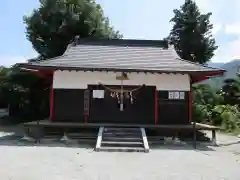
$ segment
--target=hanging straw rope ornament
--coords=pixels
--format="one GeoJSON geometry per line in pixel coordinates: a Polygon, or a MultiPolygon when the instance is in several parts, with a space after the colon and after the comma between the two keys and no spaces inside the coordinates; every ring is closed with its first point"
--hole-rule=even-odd
{"type": "MultiPolygon", "coordinates": [[[[105,85],[101,83],[98,84],[102,86],[105,88],[105,89],[111,92],[120,93],[121,91],[121,89],[111,88],[110,88],[105,85]]],[[[130,90],[123,89],[123,92],[130,93],[134,92],[142,88],[144,85],[142,85],[134,89],[130,90]]]]}
{"type": "Polygon", "coordinates": [[[120,88],[122,89],[110,88],[105,85],[101,83],[98,84],[102,86],[107,90],[110,91],[110,96],[114,98],[115,96],[117,99],[119,104],[121,103],[123,96],[127,98],[130,98],[131,104],[133,104],[133,92],[137,91],[143,87],[145,85],[142,85],[134,89],[130,90],[123,89],[123,87],[120,88]]]}
{"type": "Polygon", "coordinates": [[[127,77],[127,73],[122,72],[116,76],[116,80],[121,80],[121,88],[119,89],[114,88],[110,88],[105,85],[101,83],[98,84],[102,85],[106,90],[110,91],[110,96],[113,97],[117,97],[118,103],[119,105],[120,103],[120,111],[123,111],[123,99],[124,97],[129,98],[130,96],[130,101],[132,105],[133,103],[133,92],[137,91],[138,90],[142,87],[144,86],[142,85],[134,89],[130,90],[124,90],[123,85],[123,81],[125,80],[129,80],[128,75],[127,77]]]}

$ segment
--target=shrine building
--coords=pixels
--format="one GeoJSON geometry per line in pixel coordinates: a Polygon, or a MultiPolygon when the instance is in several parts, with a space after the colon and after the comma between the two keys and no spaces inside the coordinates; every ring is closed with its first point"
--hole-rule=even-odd
{"type": "Polygon", "coordinates": [[[158,125],[184,125],[191,124],[192,120],[192,93],[191,88],[193,84],[214,76],[221,76],[224,72],[224,70],[205,66],[182,59],[178,55],[172,46],[165,41],[154,40],[104,39],[77,39],[67,47],[65,53],[61,56],[43,61],[18,64],[20,67],[40,75],[44,78],[52,78],[52,82],[50,102],[50,113],[49,122],[54,123],[70,123],[89,124],[97,126],[104,126],[108,124],[120,126],[124,125],[144,127],[158,125]]]}

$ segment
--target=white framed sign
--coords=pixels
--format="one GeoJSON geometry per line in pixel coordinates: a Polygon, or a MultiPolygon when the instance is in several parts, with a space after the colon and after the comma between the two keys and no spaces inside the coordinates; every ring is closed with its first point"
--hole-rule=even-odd
{"type": "Polygon", "coordinates": [[[168,92],[168,99],[174,99],[174,92],[168,92]]]}
{"type": "Polygon", "coordinates": [[[180,93],[178,92],[174,92],[174,99],[179,99],[180,97],[180,93]]]}
{"type": "Polygon", "coordinates": [[[180,92],[180,99],[183,100],[185,99],[185,92],[180,92]]]}
{"type": "Polygon", "coordinates": [[[185,98],[185,92],[173,91],[169,91],[168,94],[168,99],[173,100],[184,100],[185,98]]]}
{"type": "Polygon", "coordinates": [[[104,97],[104,90],[93,90],[93,98],[98,99],[103,99],[104,97]]]}

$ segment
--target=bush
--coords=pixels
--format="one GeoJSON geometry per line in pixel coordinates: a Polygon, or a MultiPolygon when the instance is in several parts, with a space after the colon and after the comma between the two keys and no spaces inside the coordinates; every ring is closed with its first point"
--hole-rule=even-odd
{"type": "Polygon", "coordinates": [[[196,122],[203,123],[209,122],[211,118],[211,111],[209,111],[208,106],[205,105],[195,104],[193,106],[193,117],[196,122]]]}
{"type": "Polygon", "coordinates": [[[240,112],[238,106],[224,105],[218,105],[214,107],[212,111],[212,122],[215,126],[216,125],[220,126],[228,132],[231,132],[240,129],[240,112]]]}

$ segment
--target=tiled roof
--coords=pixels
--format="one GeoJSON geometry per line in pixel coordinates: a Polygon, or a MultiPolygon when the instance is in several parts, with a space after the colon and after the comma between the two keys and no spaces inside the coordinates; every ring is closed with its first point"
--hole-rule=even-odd
{"type": "Polygon", "coordinates": [[[29,63],[29,65],[33,66],[65,68],[93,69],[130,70],[163,72],[165,71],[176,72],[174,71],[183,72],[206,72],[221,71],[218,69],[207,67],[181,59],[176,52],[172,46],[168,46],[166,42],[162,41],[142,40],[79,40],[79,42],[74,45],[73,44],[69,45],[66,51],[62,56],[51,59],[45,61],[34,63],[29,63]]]}

